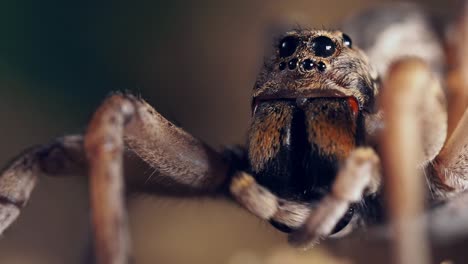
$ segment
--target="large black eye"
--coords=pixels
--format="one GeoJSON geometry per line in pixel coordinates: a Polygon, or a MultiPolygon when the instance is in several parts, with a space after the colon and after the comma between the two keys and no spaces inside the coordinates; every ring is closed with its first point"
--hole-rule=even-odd
{"type": "Polygon", "coordinates": [[[348,35],[343,33],[342,38],[343,36],[343,42],[346,47],[352,48],[352,42],[351,38],[348,35]]]}
{"type": "Polygon", "coordinates": [[[284,38],[283,38],[280,43],[279,46],[279,56],[282,57],[287,57],[293,55],[296,50],[299,43],[299,39],[297,37],[293,36],[288,36],[284,38]]]}
{"type": "Polygon", "coordinates": [[[311,47],[315,55],[316,56],[325,58],[330,56],[334,54],[336,47],[334,42],[329,38],[325,36],[320,36],[315,38],[314,38],[311,43],[311,47]]]}

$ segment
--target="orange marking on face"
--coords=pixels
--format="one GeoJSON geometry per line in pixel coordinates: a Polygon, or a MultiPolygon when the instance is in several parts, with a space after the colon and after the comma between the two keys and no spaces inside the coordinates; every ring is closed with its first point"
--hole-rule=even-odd
{"type": "Polygon", "coordinates": [[[359,104],[357,100],[355,99],[357,98],[352,97],[348,97],[347,99],[349,107],[350,107],[352,111],[355,116],[358,114],[359,110],[359,104]]]}

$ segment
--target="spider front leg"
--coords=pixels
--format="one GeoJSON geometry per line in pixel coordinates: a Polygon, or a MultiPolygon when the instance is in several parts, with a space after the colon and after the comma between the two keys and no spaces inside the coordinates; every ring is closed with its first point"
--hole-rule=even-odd
{"type": "Polygon", "coordinates": [[[181,129],[175,126],[161,116],[150,106],[142,100],[131,96],[117,94],[108,98],[97,111],[90,124],[85,139],[85,148],[82,136],[68,136],[58,139],[47,145],[32,148],[24,152],[0,173],[0,234],[15,220],[28,200],[40,174],[63,176],[74,174],[84,174],[89,166],[91,177],[91,206],[93,210],[93,222],[95,230],[97,263],[110,263],[114,264],[127,263],[129,251],[123,188],[123,155],[125,151],[124,143],[154,169],[155,176],[151,180],[143,179],[137,175],[132,176],[130,182],[146,191],[157,192],[179,196],[225,194],[225,183],[227,179],[228,165],[219,154],[181,129]]]}
{"type": "MultiPolygon", "coordinates": [[[[160,177],[170,179],[175,193],[182,186],[192,193],[201,194],[213,194],[221,192],[227,175],[227,165],[216,152],[181,129],[175,126],[158,114],[153,108],[143,101],[132,96],[118,95],[113,95],[106,100],[97,111],[91,121],[85,139],[85,147],[90,169],[91,204],[93,213],[93,222],[98,264],[123,264],[128,262],[129,252],[129,243],[124,202],[122,161],[124,148],[124,142],[140,157],[160,173],[160,177]]],[[[171,189],[171,183],[164,186],[171,189]]]]}
{"type": "Polygon", "coordinates": [[[382,105],[386,127],[381,138],[383,174],[388,204],[388,212],[394,237],[393,244],[395,263],[429,263],[428,250],[429,246],[426,231],[425,221],[420,217],[424,210],[427,187],[431,187],[430,177],[426,182],[422,174],[422,169],[431,164],[432,160],[440,150],[446,137],[447,117],[445,106],[445,100],[440,84],[423,60],[415,58],[404,58],[393,63],[383,84],[382,105]]]}
{"type": "Polygon", "coordinates": [[[30,195],[37,182],[37,178],[41,174],[64,176],[72,174],[81,174],[85,172],[86,163],[82,146],[84,139],[80,136],[68,136],[58,139],[47,145],[34,147],[26,151],[8,165],[0,174],[0,235],[5,231],[18,216],[21,210],[26,204],[30,197],[30,195]]]}
{"type": "Polygon", "coordinates": [[[345,215],[351,204],[360,201],[366,193],[375,193],[379,187],[380,183],[380,164],[378,156],[373,149],[361,147],[356,149],[351,153],[338,173],[335,181],[329,194],[325,196],[313,210],[303,225],[289,236],[289,242],[294,245],[299,247],[308,248],[318,243],[320,239],[327,237],[333,230],[341,218],[345,215]]]}
{"type": "Polygon", "coordinates": [[[245,172],[238,172],[233,178],[230,187],[231,193],[237,201],[252,213],[262,219],[275,222],[293,228],[299,228],[290,235],[290,243],[297,246],[305,247],[309,247],[315,244],[322,238],[328,236],[336,225],[346,212],[351,204],[360,200],[364,193],[372,193],[376,192],[380,184],[380,165],[378,155],[370,148],[358,148],[352,152],[339,172],[336,180],[333,185],[331,193],[326,196],[315,206],[311,208],[309,204],[290,201],[278,197],[265,188],[257,184],[252,176],[245,172]]]}
{"type": "Polygon", "coordinates": [[[448,140],[439,154],[435,159],[430,168],[431,175],[434,181],[434,192],[441,198],[446,198],[459,193],[468,189],[468,112],[467,108],[458,123],[458,124],[448,140]]]}
{"type": "Polygon", "coordinates": [[[449,136],[442,150],[436,158],[429,168],[429,172],[433,179],[434,183],[434,192],[441,198],[445,198],[464,191],[468,188],[468,87],[468,79],[467,75],[468,65],[468,49],[465,44],[468,39],[468,3],[465,2],[462,11],[462,15],[449,36],[448,43],[449,47],[447,57],[449,67],[446,81],[447,85],[449,100],[449,136]]]}
{"type": "Polygon", "coordinates": [[[446,84],[447,88],[449,117],[448,124],[448,135],[450,136],[460,121],[468,105],[468,82],[467,78],[468,66],[468,49],[465,44],[468,40],[468,2],[464,1],[463,6],[461,9],[461,15],[448,32],[446,40],[446,51],[447,71],[446,84]]]}
{"type": "Polygon", "coordinates": [[[256,182],[253,176],[243,171],[238,171],[232,178],[230,186],[230,190],[231,194],[236,201],[246,209],[256,216],[264,220],[290,227],[297,228],[301,226],[307,218],[311,210],[307,204],[290,201],[280,198],[256,182]]]}

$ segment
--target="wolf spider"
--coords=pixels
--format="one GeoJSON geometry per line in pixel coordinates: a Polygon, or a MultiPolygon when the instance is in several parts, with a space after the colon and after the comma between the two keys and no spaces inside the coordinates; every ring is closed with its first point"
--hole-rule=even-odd
{"type": "MultiPolygon", "coordinates": [[[[447,115],[445,94],[440,83],[442,79],[442,50],[433,32],[415,16],[407,10],[399,10],[390,16],[402,23],[381,28],[381,35],[389,34],[392,28],[400,26],[393,48],[385,51],[378,39],[366,44],[370,36],[361,30],[363,22],[369,24],[369,16],[363,16],[347,22],[345,28],[357,43],[361,43],[374,65],[370,64],[365,52],[352,43],[351,37],[339,31],[298,29],[286,32],[275,46],[275,53],[266,60],[253,90],[251,125],[246,149],[229,149],[222,155],[164,118],[142,99],[128,94],[117,93],[108,97],[94,114],[84,136],[66,136],[46,145],[27,150],[11,163],[0,175],[0,234],[16,219],[28,200],[40,173],[64,175],[85,169],[89,170],[92,215],[98,263],[127,263],[129,255],[128,235],[124,202],[123,169],[124,153],[130,150],[158,172],[158,190],[182,196],[223,196],[232,199],[257,216],[283,231],[290,232],[290,243],[307,247],[328,236],[345,234],[355,227],[383,221],[382,204],[382,176],[389,174],[388,185],[396,191],[401,176],[417,170],[426,174],[430,202],[439,202],[465,190],[468,185],[468,113],[463,102],[467,85],[462,73],[467,64],[466,47],[460,45],[451,49],[447,88],[450,95],[456,93],[464,95],[450,98],[452,107],[447,115]],[[411,50],[396,49],[403,45],[413,45],[411,50]]],[[[403,191],[393,199],[413,204],[403,191]]],[[[462,34],[467,24],[461,22],[459,32],[462,40],[468,39],[462,34]]],[[[390,15],[386,9],[382,14],[375,14],[374,20],[390,15]]]]}

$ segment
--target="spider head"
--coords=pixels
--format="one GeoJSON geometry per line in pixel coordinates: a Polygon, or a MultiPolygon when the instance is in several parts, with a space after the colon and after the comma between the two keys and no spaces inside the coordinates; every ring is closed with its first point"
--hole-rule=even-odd
{"type": "Polygon", "coordinates": [[[377,93],[377,74],[368,63],[367,58],[362,51],[352,45],[352,41],[349,36],[339,31],[311,30],[295,30],[286,33],[274,45],[274,54],[265,61],[265,65],[258,78],[253,91],[253,109],[262,101],[284,99],[295,99],[304,101],[311,98],[330,98],[341,97],[353,98],[358,109],[367,112],[372,112],[374,108],[374,98],[377,93]]]}

